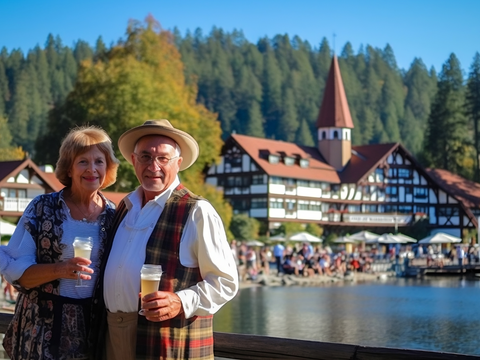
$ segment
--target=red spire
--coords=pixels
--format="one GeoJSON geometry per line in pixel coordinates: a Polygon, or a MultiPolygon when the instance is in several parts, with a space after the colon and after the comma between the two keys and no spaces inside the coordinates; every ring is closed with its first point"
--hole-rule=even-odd
{"type": "Polygon", "coordinates": [[[354,128],[346,96],[340,71],[336,55],[334,55],[332,61],[326,85],[325,87],[323,99],[316,125],[317,128],[333,127],[342,128],[354,128]]]}

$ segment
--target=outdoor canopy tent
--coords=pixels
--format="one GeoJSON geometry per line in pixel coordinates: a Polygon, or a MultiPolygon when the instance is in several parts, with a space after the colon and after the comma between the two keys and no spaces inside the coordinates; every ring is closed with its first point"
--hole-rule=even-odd
{"type": "Polygon", "coordinates": [[[440,232],[439,232],[435,234],[424,238],[418,241],[420,242],[417,243],[426,244],[431,244],[452,243],[459,243],[463,240],[462,239],[446,233],[440,232]]]}
{"type": "Polygon", "coordinates": [[[407,236],[402,234],[396,235],[390,233],[390,234],[385,233],[378,237],[377,238],[366,241],[367,244],[402,244],[410,242],[415,242],[416,240],[407,236]]]}
{"type": "Polygon", "coordinates": [[[0,236],[3,235],[13,235],[14,231],[15,231],[16,227],[15,225],[11,224],[0,219],[0,236]]]}
{"type": "Polygon", "coordinates": [[[348,236],[349,238],[353,240],[364,241],[372,240],[377,238],[380,237],[380,234],[373,233],[368,231],[362,231],[358,232],[348,236]]]}
{"type": "Polygon", "coordinates": [[[262,242],[257,240],[250,240],[245,243],[248,246],[253,246],[251,247],[258,246],[262,246],[266,245],[262,242]]]}
{"type": "Polygon", "coordinates": [[[315,242],[322,242],[322,239],[319,238],[313,235],[306,232],[300,232],[291,236],[286,240],[291,241],[296,241],[315,242]]]}

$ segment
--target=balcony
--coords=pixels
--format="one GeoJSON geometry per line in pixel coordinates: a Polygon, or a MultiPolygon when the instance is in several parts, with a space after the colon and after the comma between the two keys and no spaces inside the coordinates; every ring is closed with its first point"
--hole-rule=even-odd
{"type": "Polygon", "coordinates": [[[4,197],[0,197],[0,211],[22,212],[24,212],[24,211],[28,205],[33,199],[31,198],[24,198],[4,197]]]}

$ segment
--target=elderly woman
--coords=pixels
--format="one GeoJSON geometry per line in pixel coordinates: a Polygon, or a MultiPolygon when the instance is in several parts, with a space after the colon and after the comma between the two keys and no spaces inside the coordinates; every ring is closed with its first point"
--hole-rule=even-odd
{"type": "Polygon", "coordinates": [[[87,340],[91,298],[95,281],[102,259],[104,243],[114,215],[114,205],[99,192],[115,182],[118,163],[113,151],[110,138],[103,130],[93,127],[81,127],[72,130],[62,142],[55,174],[65,188],[59,192],[37,196],[26,209],[8,245],[0,247],[0,271],[19,291],[14,316],[6,332],[3,345],[11,359],[84,359],[88,357],[87,340]],[[74,256],[73,244],[75,236],[90,237],[94,240],[90,259],[74,256]],[[76,287],[77,274],[90,285],[86,287],[76,287]]]}

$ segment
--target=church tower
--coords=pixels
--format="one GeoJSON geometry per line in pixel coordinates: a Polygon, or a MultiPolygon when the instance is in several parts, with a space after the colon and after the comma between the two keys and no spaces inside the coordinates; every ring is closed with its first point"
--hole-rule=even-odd
{"type": "Polygon", "coordinates": [[[334,54],[330,69],[318,118],[316,124],[318,140],[318,149],[329,165],[333,166],[337,171],[341,171],[351,158],[351,129],[354,128],[344,88],[337,57],[334,54]]]}

